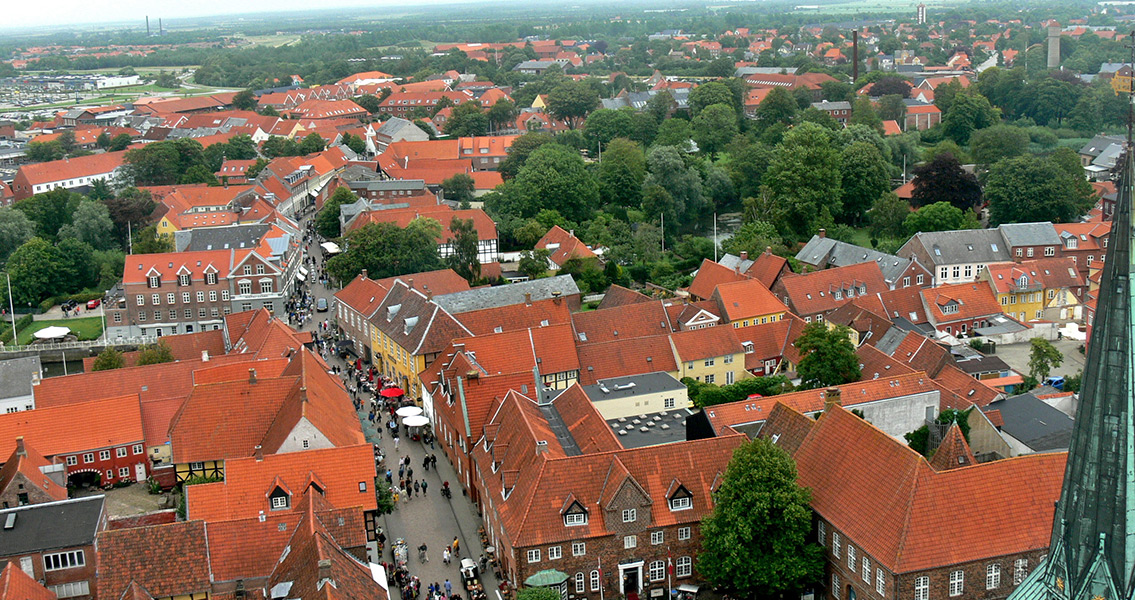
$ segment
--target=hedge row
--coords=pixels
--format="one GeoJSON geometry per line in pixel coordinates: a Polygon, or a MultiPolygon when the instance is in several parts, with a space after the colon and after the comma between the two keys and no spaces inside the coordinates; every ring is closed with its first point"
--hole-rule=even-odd
{"type": "MultiPolygon", "coordinates": [[[[12,337],[13,333],[10,324],[10,319],[0,326],[0,342],[6,345],[12,343],[13,339],[12,337]]],[[[23,329],[32,323],[34,319],[34,315],[28,314],[16,320],[16,331],[23,329]]]]}
{"type": "Polygon", "coordinates": [[[54,306],[70,300],[73,300],[80,303],[85,303],[90,300],[101,299],[105,296],[104,292],[93,291],[95,292],[84,292],[80,293],[55,296],[46,299],[39,304],[40,312],[46,312],[54,306]]]}

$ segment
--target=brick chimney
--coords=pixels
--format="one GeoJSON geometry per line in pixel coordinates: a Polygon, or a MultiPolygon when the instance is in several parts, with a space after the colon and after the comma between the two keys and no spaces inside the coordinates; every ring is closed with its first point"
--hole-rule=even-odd
{"type": "Polygon", "coordinates": [[[257,462],[264,460],[263,459],[262,445],[256,445],[254,449],[254,457],[257,462]]]}
{"type": "Polygon", "coordinates": [[[743,260],[747,260],[748,258],[748,252],[746,251],[741,251],[740,254],[740,259],[743,260]]]}
{"type": "Polygon", "coordinates": [[[821,238],[826,238],[826,229],[822,228],[818,230],[818,237],[821,238]]]}
{"type": "Polygon", "coordinates": [[[531,306],[532,302],[532,298],[531,293],[527,292],[524,294],[525,298],[525,305],[527,306],[531,306]]]}
{"type": "Polygon", "coordinates": [[[318,575],[321,588],[323,583],[331,581],[331,566],[332,564],[330,559],[321,559],[318,563],[318,575]]]}
{"type": "Polygon", "coordinates": [[[841,392],[839,388],[832,387],[825,390],[824,399],[825,411],[829,409],[833,406],[842,406],[841,397],[841,392]]]}
{"type": "Polygon", "coordinates": [[[408,281],[408,286],[410,289],[414,289],[414,280],[413,278],[409,278],[408,281]]]}
{"type": "Polygon", "coordinates": [[[363,268],[361,272],[361,277],[363,280],[367,279],[367,269],[363,268]]]}
{"type": "Polygon", "coordinates": [[[772,251],[771,246],[766,246],[766,248],[764,254],[767,255],[771,255],[772,253],[772,251]]]}
{"type": "Polygon", "coordinates": [[[257,371],[253,368],[248,368],[249,374],[249,383],[253,384],[257,383],[256,372],[257,371]]]}
{"type": "Polygon", "coordinates": [[[16,439],[16,456],[21,457],[26,457],[27,455],[23,436],[18,436],[16,439]]]}

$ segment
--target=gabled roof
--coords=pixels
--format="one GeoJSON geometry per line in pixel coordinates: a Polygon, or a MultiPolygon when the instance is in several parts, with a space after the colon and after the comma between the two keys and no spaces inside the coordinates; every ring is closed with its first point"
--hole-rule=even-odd
{"type": "Polygon", "coordinates": [[[371,279],[367,278],[365,274],[359,274],[342,289],[334,293],[334,297],[342,304],[361,314],[364,319],[368,319],[373,315],[383,300],[388,289],[371,279]]]}
{"type": "Polygon", "coordinates": [[[10,515],[15,515],[12,528],[0,529],[0,554],[7,557],[32,554],[60,549],[88,546],[95,543],[96,536],[106,525],[103,494],[74,499],[29,505],[0,510],[0,522],[6,522],[10,515]]]}
{"type": "Polygon", "coordinates": [[[568,232],[555,224],[535,245],[535,249],[548,249],[550,254],[549,260],[555,264],[562,267],[570,259],[575,258],[583,260],[597,258],[597,255],[572,233],[568,232]]]}
{"type": "Polygon", "coordinates": [[[740,269],[734,270],[704,258],[698,271],[688,289],[690,295],[700,299],[710,299],[718,285],[725,283],[743,281],[747,278],[741,273],[740,269]]]}
{"type": "Polygon", "coordinates": [[[0,415],[0,456],[8,456],[14,451],[16,437],[21,436],[35,441],[36,449],[45,456],[53,457],[66,454],[140,443],[144,438],[139,400],[136,394],[126,395],[27,411],[22,411],[0,415]]]}
{"type": "Polygon", "coordinates": [[[934,265],[951,265],[955,264],[1008,262],[1012,260],[1008,247],[999,230],[995,229],[975,229],[934,232],[921,232],[914,235],[897,253],[902,256],[908,256],[914,248],[920,248],[934,265]]]}
{"type": "Polygon", "coordinates": [[[671,342],[679,361],[687,362],[728,355],[744,353],[744,349],[732,327],[716,326],[702,329],[697,329],[678,332],[670,335],[671,342]]]}
{"type": "Polygon", "coordinates": [[[534,280],[483,288],[437,296],[433,300],[454,315],[468,311],[519,303],[527,300],[530,294],[532,300],[539,300],[556,297],[565,298],[578,295],[580,291],[573,278],[568,274],[534,280]]]}
{"type": "Polygon", "coordinates": [[[762,283],[755,279],[746,279],[741,281],[727,282],[718,284],[711,297],[716,303],[722,316],[729,322],[734,322],[745,319],[787,312],[788,308],[762,283]]]}
{"type": "Polygon", "coordinates": [[[105,531],[98,535],[98,597],[118,598],[131,582],[136,582],[157,598],[203,593],[208,593],[211,589],[205,527],[204,521],[190,521],[169,524],[105,531]],[[153,568],[161,564],[164,568],[153,568]]]}
{"type": "MultiPolygon", "coordinates": [[[[1059,496],[1066,459],[1065,453],[1035,454],[938,472],[915,451],[841,407],[832,407],[818,420],[795,453],[799,483],[812,489],[812,508],[847,540],[894,574],[903,574],[978,561],[1048,548],[1054,503],[1059,496]],[[962,498],[983,509],[962,520],[942,506],[943,498],[962,498]]],[[[767,437],[777,434],[766,425],[760,435],[767,437]]]]}
{"type": "Polygon", "coordinates": [[[935,323],[946,323],[976,319],[1002,314],[1001,307],[989,286],[982,283],[960,283],[940,286],[920,291],[926,311],[931,321],[935,323]],[[948,306],[957,306],[956,312],[944,313],[943,308],[948,306]]]}
{"type": "Polygon", "coordinates": [[[745,349],[745,368],[750,371],[764,368],[764,360],[783,358],[792,363],[799,363],[800,356],[794,344],[806,325],[805,321],[791,313],[786,313],[785,318],[763,324],[758,324],[734,329],[735,335],[745,349]],[[748,351],[747,345],[751,345],[752,351],[748,351]]]}
{"type": "Polygon", "coordinates": [[[930,460],[930,466],[936,471],[943,471],[977,464],[977,461],[967,443],[959,425],[955,422],[950,425],[944,437],[930,460]]]}
{"type": "Polygon", "coordinates": [[[575,313],[570,316],[577,345],[607,342],[621,339],[666,334],[676,330],[676,325],[672,322],[662,301],[653,301],[628,304],[615,308],[575,313]]]}
{"type": "Polygon", "coordinates": [[[467,281],[450,268],[423,272],[376,280],[380,285],[387,289],[391,288],[395,281],[401,281],[408,287],[419,291],[429,296],[438,296],[471,290],[467,281]]]}
{"type": "Polygon", "coordinates": [[[602,379],[661,371],[666,372],[676,372],[678,367],[668,335],[648,336],[594,344],[579,345],[577,349],[580,367],[580,382],[584,385],[591,385],[602,379]]]}
{"type": "Polygon", "coordinates": [[[766,287],[771,289],[781,274],[787,267],[787,259],[783,257],[773,254],[767,251],[759,255],[745,271],[745,274],[760,281],[766,287]]]}
{"type": "Polygon", "coordinates": [[[125,151],[96,154],[47,162],[27,164],[20,166],[16,179],[24,178],[31,185],[41,184],[80,178],[105,175],[122,166],[125,151]]]}
{"type": "Polygon", "coordinates": [[[473,334],[466,329],[449,313],[420,291],[410,289],[405,283],[398,281],[393,285],[376,312],[370,319],[370,323],[390,338],[399,346],[412,355],[429,354],[440,351],[454,338],[473,334]]]}
{"type": "Polygon", "coordinates": [[[564,302],[553,299],[535,301],[467,312],[459,314],[458,319],[463,326],[475,335],[484,335],[513,330],[544,327],[569,323],[572,318],[568,305],[564,302]]]}
{"type": "Polygon", "coordinates": [[[796,255],[797,260],[815,266],[820,269],[870,262],[877,262],[885,280],[893,286],[910,265],[912,259],[899,257],[815,234],[804,247],[796,255]]]}
{"type": "Polygon", "coordinates": [[[322,495],[330,505],[336,508],[359,508],[360,512],[377,508],[374,491],[375,465],[372,446],[364,442],[356,445],[278,454],[265,454],[262,459],[251,457],[230,459],[225,462],[225,481],[196,485],[187,487],[186,496],[188,518],[211,522],[255,517],[262,512],[271,512],[268,496],[278,480],[283,482],[293,495],[292,502],[293,507],[305,492],[309,481],[314,477],[323,487],[322,495]],[[360,482],[367,483],[361,491],[360,482]]]}
{"type": "Polygon", "coordinates": [[[27,574],[18,566],[17,561],[13,560],[8,562],[0,573],[0,600],[56,600],[56,594],[48,590],[27,574]]]}
{"type": "Polygon", "coordinates": [[[795,313],[799,315],[811,315],[832,310],[845,303],[851,302],[855,297],[881,292],[889,289],[878,264],[874,262],[869,262],[838,267],[802,274],[787,275],[781,278],[777,285],[782,287],[795,313]]]}
{"type": "Polygon", "coordinates": [[[19,438],[16,443],[16,447],[0,469],[0,493],[5,492],[18,474],[22,475],[32,484],[38,487],[45,492],[54,500],[64,500],[68,498],[67,488],[58,484],[45,474],[41,469],[52,467],[53,463],[45,458],[26,440],[19,438]]]}
{"type": "Polygon", "coordinates": [[[605,293],[603,299],[597,308],[599,310],[614,308],[625,305],[652,301],[652,298],[644,294],[616,284],[612,284],[605,293]]]}
{"type": "Polygon", "coordinates": [[[264,358],[273,358],[288,357],[312,341],[310,332],[297,332],[286,323],[275,317],[265,308],[257,310],[230,314],[225,317],[225,326],[231,341],[230,354],[246,354],[251,357],[264,358]]]}

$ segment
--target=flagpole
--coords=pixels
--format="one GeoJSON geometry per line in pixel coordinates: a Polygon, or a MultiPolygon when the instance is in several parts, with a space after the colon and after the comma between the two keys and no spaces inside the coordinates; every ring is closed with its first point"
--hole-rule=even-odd
{"type": "Polygon", "coordinates": [[[667,574],[668,598],[673,598],[672,581],[672,573],[673,567],[672,558],[672,554],[668,546],[667,574]]]}
{"type": "Polygon", "coordinates": [[[597,565],[600,578],[599,593],[600,591],[600,600],[603,600],[604,596],[603,587],[603,577],[601,563],[601,558],[597,557],[597,565]]]}
{"type": "Polygon", "coordinates": [[[717,224],[717,217],[715,212],[713,217],[714,221],[714,232],[713,236],[714,250],[714,262],[718,262],[718,247],[717,224]]]}

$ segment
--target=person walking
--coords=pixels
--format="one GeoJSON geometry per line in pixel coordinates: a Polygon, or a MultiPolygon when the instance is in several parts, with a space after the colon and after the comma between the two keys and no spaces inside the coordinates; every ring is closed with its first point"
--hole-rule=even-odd
{"type": "Polygon", "coordinates": [[[444,583],[444,587],[446,591],[447,596],[452,594],[452,585],[449,580],[448,578],[447,578],[444,583]]]}
{"type": "Polygon", "coordinates": [[[428,481],[424,479],[422,480],[421,481],[421,486],[422,494],[423,496],[427,494],[427,491],[428,481]]]}
{"type": "Polygon", "coordinates": [[[415,480],[413,485],[415,496],[419,493],[420,489],[420,485],[418,481],[416,480],[415,480]]]}
{"type": "Polygon", "coordinates": [[[449,565],[451,560],[451,555],[450,551],[447,546],[443,551],[443,560],[444,564],[449,565]]]}
{"type": "Polygon", "coordinates": [[[423,469],[428,472],[430,465],[430,459],[428,455],[423,457],[423,469]]]}
{"type": "Polygon", "coordinates": [[[430,457],[431,466],[435,471],[436,472],[437,467],[437,463],[436,454],[431,454],[430,457]]]}
{"type": "Polygon", "coordinates": [[[398,450],[399,446],[399,438],[397,434],[397,432],[395,432],[393,438],[395,450],[398,450]]]}
{"type": "Polygon", "coordinates": [[[455,556],[459,556],[459,541],[458,536],[455,536],[455,537],[452,543],[453,553],[455,556]]]}
{"type": "Polygon", "coordinates": [[[392,494],[393,503],[396,507],[400,498],[400,488],[392,488],[392,494]]]}
{"type": "Polygon", "coordinates": [[[412,467],[407,467],[406,472],[407,478],[409,479],[413,479],[413,471],[412,467]]]}

